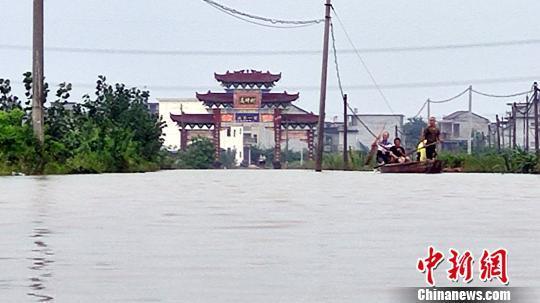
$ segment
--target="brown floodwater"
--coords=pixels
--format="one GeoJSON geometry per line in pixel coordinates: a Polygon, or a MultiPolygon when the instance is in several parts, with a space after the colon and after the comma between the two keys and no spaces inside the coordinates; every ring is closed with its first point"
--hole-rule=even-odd
{"type": "MultiPolygon", "coordinates": [[[[509,252],[508,268],[511,286],[540,287],[540,176],[484,174],[401,175],[349,172],[329,172],[258,170],[212,170],[208,171],[170,171],[142,174],[119,174],[0,178],[0,302],[343,302],[392,302],[392,293],[398,287],[425,286],[424,276],[416,270],[417,259],[426,256],[429,244],[446,253],[449,248],[468,250],[479,257],[483,249],[507,248],[509,252]]],[[[435,277],[439,285],[447,285],[445,264],[437,271],[435,277]]],[[[483,284],[476,280],[471,285],[478,286],[483,284]]]]}

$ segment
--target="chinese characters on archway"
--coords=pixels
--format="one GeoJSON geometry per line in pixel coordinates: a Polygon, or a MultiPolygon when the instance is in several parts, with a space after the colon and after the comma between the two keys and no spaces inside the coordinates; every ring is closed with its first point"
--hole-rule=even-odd
{"type": "MultiPolygon", "coordinates": [[[[508,254],[506,249],[499,249],[491,252],[484,249],[478,263],[479,279],[484,282],[492,281],[495,278],[505,285],[509,283],[507,271],[507,256],[508,254]]],[[[447,275],[448,280],[455,282],[462,280],[465,284],[472,281],[474,277],[475,263],[474,255],[469,251],[460,252],[454,249],[450,249],[449,252],[447,275]]],[[[434,270],[446,259],[443,253],[430,246],[426,257],[418,259],[417,270],[425,274],[426,282],[431,286],[435,286],[434,270]]]]}

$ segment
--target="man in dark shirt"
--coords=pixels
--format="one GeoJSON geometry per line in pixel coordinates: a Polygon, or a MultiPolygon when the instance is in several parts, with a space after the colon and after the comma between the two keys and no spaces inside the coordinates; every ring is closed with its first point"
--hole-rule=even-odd
{"type": "Polygon", "coordinates": [[[427,127],[424,131],[424,132],[423,136],[426,141],[425,143],[426,155],[427,159],[432,160],[437,156],[436,148],[436,144],[441,141],[440,140],[440,130],[437,128],[436,121],[435,117],[430,117],[429,119],[429,123],[427,127]]]}
{"type": "Polygon", "coordinates": [[[394,141],[394,145],[390,149],[391,162],[396,163],[402,163],[408,160],[405,150],[401,145],[401,141],[400,138],[395,138],[394,141]]]}

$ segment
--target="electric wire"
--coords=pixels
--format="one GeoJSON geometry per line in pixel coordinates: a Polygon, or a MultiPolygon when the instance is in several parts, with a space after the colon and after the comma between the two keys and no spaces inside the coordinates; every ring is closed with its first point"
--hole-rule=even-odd
{"type": "Polygon", "coordinates": [[[413,118],[418,118],[422,113],[422,112],[426,106],[428,104],[429,100],[427,102],[426,100],[418,111],[416,115],[411,118],[415,119],[413,118]]]}
{"type": "Polygon", "coordinates": [[[456,99],[457,99],[462,96],[469,91],[470,88],[467,88],[462,92],[458,94],[457,95],[447,99],[441,100],[428,100],[429,103],[439,104],[444,103],[450,102],[456,99]]]}
{"type": "Polygon", "coordinates": [[[221,4],[211,0],[202,0],[202,1],[219,10],[229,15],[250,23],[262,26],[282,28],[291,28],[309,26],[318,24],[324,21],[323,19],[303,20],[284,20],[264,17],[243,12],[238,10],[221,4]],[[265,24],[260,22],[265,22],[271,24],[265,24]],[[282,24],[280,26],[276,24],[282,24]]]}
{"type": "MultiPolygon", "coordinates": [[[[342,84],[339,66],[337,53],[336,42],[333,23],[330,23],[331,36],[332,40],[332,47],[334,58],[335,67],[338,85],[341,96],[347,107],[353,114],[352,116],[356,118],[360,123],[372,136],[376,138],[377,137],[373,132],[356,114],[353,109],[348,102],[344,101],[346,100],[342,84]]],[[[344,123],[348,123],[346,119],[345,119],[344,123]]]]}
{"type": "MultiPolygon", "coordinates": [[[[255,56],[278,56],[285,55],[289,56],[304,55],[320,55],[322,50],[255,50],[251,51],[217,50],[169,50],[147,49],[118,49],[96,48],[64,47],[56,47],[46,47],[45,49],[52,52],[79,53],[118,54],[141,55],[185,56],[244,56],[248,55],[255,56]]],[[[440,50],[447,50],[467,48],[492,47],[523,45],[540,44],[540,39],[534,39],[532,40],[518,40],[469,44],[453,44],[443,45],[421,46],[390,47],[384,48],[367,48],[354,50],[352,49],[344,49],[339,52],[343,55],[354,54],[358,51],[361,53],[393,53],[440,50]]],[[[12,44],[0,44],[0,49],[11,50],[31,50],[32,46],[12,44]]]]}
{"type": "Polygon", "coordinates": [[[392,113],[394,112],[392,107],[386,96],[377,82],[374,76],[370,70],[366,63],[358,51],[357,48],[351,38],[347,31],[345,26],[341,19],[337,13],[334,7],[332,5],[332,9],[344,33],[351,46],[355,51],[356,56],[358,57],[363,66],[370,78],[373,84],[386,104],[388,108],[392,113]]]}
{"type": "Polygon", "coordinates": [[[515,97],[519,96],[526,95],[533,92],[533,90],[532,89],[528,91],[524,92],[517,93],[506,95],[499,95],[481,92],[477,90],[473,89],[472,90],[473,92],[480,95],[488,97],[497,98],[508,98],[515,97]]]}

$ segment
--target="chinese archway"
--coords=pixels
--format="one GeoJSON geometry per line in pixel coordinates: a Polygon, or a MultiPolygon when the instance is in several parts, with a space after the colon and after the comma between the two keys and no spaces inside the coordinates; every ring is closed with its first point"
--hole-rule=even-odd
{"type": "Polygon", "coordinates": [[[318,120],[318,116],[307,112],[294,112],[290,110],[292,103],[299,98],[299,94],[290,94],[286,92],[275,93],[270,91],[281,78],[281,74],[274,74],[267,72],[242,70],[233,72],[228,71],[224,74],[215,74],[215,79],[221,83],[225,92],[218,92],[196,93],[196,97],[207,109],[208,113],[198,114],[181,113],[180,115],[171,114],[171,119],[178,124],[180,132],[180,146],[183,150],[187,147],[190,136],[194,133],[212,138],[215,148],[215,161],[219,163],[221,149],[220,144],[220,131],[225,127],[233,125],[241,125],[264,124],[266,128],[272,128],[274,137],[274,167],[279,169],[281,160],[281,147],[285,130],[288,130],[303,134],[302,140],[307,143],[309,160],[313,160],[314,140],[314,133],[318,120]]]}

